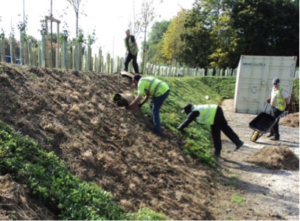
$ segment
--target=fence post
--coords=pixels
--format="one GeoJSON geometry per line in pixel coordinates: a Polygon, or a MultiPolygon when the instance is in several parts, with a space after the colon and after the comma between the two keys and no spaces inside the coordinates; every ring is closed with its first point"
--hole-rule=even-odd
{"type": "Polygon", "coordinates": [[[42,47],[41,56],[42,54],[41,59],[41,67],[45,68],[46,66],[46,48],[45,39],[45,35],[42,35],[42,45],[41,45],[42,47]]]}
{"type": "Polygon", "coordinates": [[[23,33],[24,32],[20,31],[20,48],[19,46],[20,50],[20,59],[19,57],[20,61],[20,65],[24,65],[23,50],[23,33]]]}
{"type": "Polygon", "coordinates": [[[110,55],[111,54],[107,53],[106,64],[106,71],[109,75],[110,71],[110,55]]]}
{"type": "Polygon", "coordinates": [[[82,43],[78,43],[77,46],[77,61],[76,66],[77,64],[76,70],[80,71],[82,67],[82,62],[81,64],[82,58],[81,56],[82,52],[82,43]]]}
{"type": "Polygon", "coordinates": [[[90,54],[90,70],[93,70],[93,60],[92,53],[92,49],[91,47],[90,54]]]}
{"type": "Polygon", "coordinates": [[[14,38],[12,37],[10,37],[10,50],[11,62],[12,64],[15,63],[15,59],[14,44],[14,38]]]}
{"type": "Polygon", "coordinates": [[[60,48],[56,47],[56,65],[55,65],[57,69],[61,67],[59,65],[60,61],[59,63],[60,59],[59,54],[59,49],[60,48]]]}
{"type": "Polygon", "coordinates": [[[98,59],[97,54],[94,54],[93,65],[93,71],[96,72],[97,72],[98,66],[98,61],[97,63],[98,59]]]}
{"type": "Polygon", "coordinates": [[[104,63],[104,57],[105,56],[101,55],[101,64],[100,62],[101,70],[100,70],[103,74],[105,70],[104,63]]]}
{"type": "Polygon", "coordinates": [[[0,61],[5,62],[5,58],[4,45],[4,39],[0,39],[0,61]]]}
{"type": "Polygon", "coordinates": [[[89,72],[91,69],[91,48],[89,43],[87,46],[87,57],[86,64],[86,68],[89,72]]]}
{"type": "Polygon", "coordinates": [[[31,66],[32,65],[31,54],[31,40],[29,40],[31,39],[27,40],[27,58],[28,56],[27,62],[28,66],[31,66]]]}
{"type": "Polygon", "coordinates": [[[36,54],[36,48],[32,47],[34,48],[31,47],[31,57],[32,61],[31,65],[33,66],[37,66],[36,57],[37,57],[36,54]]]}
{"type": "Polygon", "coordinates": [[[117,56],[116,61],[116,70],[117,72],[120,71],[120,60],[119,56],[117,56]]]}
{"type": "Polygon", "coordinates": [[[76,46],[75,47],[73,43],[71,46],[72,52],[71,51],[72,55],[71,54],[72,58],[72,69],[75,70],[75,62],[76,58],[75,60],[76,56],[76,52],[75,54],[76,46]]]}
{"type": "Polygon", "coordinates": [[[42,48],[41,44],[43,43],[38,43],[38,66],[41,67],[42,67],[42,59],[43,57],[42,48]]]}
{"type": "Polygon", "coordinates": [[[101,61],[102,53],[101,48],[99,48],[98,53],[98,61],[97,61],[98,63],[97,68],[97,72],[99,72],[100,74],[101,70],[101,61]]]}
{"type": "Polygon", "coordinates": [[[72,49],[72,45],[68,45],[68,69],[72,69],[73,64],[72,49]]]}
{"type": "Polygon", "coordinates": [[[63,40],[61,47],[61,52],[62,56],[61,56],[62,58],[61,63],[61,67],[62,69],[66,69],[66,40],[63,40]]]}

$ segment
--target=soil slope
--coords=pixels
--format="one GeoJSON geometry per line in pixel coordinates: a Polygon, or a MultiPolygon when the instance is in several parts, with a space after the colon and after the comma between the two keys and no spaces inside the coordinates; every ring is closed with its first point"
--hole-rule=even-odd
{"type": "Polygon", "coordinates": [[[162,138],[152,135],[148,119],[140,112],[132,112],[116,106],[112,99],[113,94],[133,90],[127,78],[122,78],[118,75],[96,74],[91,72],[63,71],[35,68],[30,68],[0,64],[0,119],[13,127],[23,135],[28,135],[49,151],[54,151],[57,155],[68,163],[71,172],[86,181],[93,181],[105,190],[110,192],[116,197],[116,201],[128,211],[136,212],[140,207],[148,207],[158,212],[162,212],[174,219],[214,219],[207,207],[216,190],[213,183],[214,172],[205,165],[189,156],[183,155],[180,149],[183,145],[183,140],[175,134],[164,130],[162,138]]]}

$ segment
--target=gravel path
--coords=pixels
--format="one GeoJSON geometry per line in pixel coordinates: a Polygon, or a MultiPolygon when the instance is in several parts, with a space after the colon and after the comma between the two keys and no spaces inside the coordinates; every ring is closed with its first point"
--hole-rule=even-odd
{"type": "Polygon", "coordinates": [[[248,127],[249,122],[257,115],[235,113],[233,109],[233,100],[224,100],[221,105],[224,111],[225,116],[229,124],[233,129],[246,144],[237,152],[233,152],[234,144],[230,142],[226,136],[222,134],[223,147],[222,156],[218,161],[225,177],[223,177],[227,190],[231,188],[232,192],[224,190],[221,186],[216,201],[220,204],[217,213],[217,219],[276,219],[299,220],[299,171],[271,170],[256,166],[245,161],[256,152],[265,146],[288,146],[299,158],[299,129],[280,126],[281,141],[272,141],[264,135],[255,143],[249,140],[253,130],[248,127]],[[232,198],[232,194],[237,194],[244,199],[244,203],[228,203],[229,198],[232,198]],[[237,179],[232,179],[233,176],[237,179]]]}

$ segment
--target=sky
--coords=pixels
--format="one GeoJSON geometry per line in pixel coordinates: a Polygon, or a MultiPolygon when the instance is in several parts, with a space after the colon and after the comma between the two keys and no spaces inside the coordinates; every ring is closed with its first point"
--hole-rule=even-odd
{"type": "MultiPolygon", "coordinates": [[[[125,32],[128,27],[128,23],[133,13],[133,4],[135,7],[135,11],[139,13],[141,6],[142,0],[82,0],[82,3],[85,15],[80,15],[79,22],[79,28],[82,28],[85,34],[91,33],[95,28],[97,40],[93,46],[93,54],[97,53],[95,49],[101,47],[104,54],[109,53],[115,57],[117,56],[124,57],[126,52],[124,44],[125,32]]],[[[25,14],[28,18],[27,34],[39,39],[41,38],[38,30],[41,28],[40,21],[45,15],[49,15],[50,7],[50,0],[4,0],[0,0],[0,15],[1,19],[0,24],[0,31],[3,27],[6,37],[8,37],[12,26],[14,27],[16,39],[19,40],[19,31],[17,27],[17,23],[23,20],[23,1],[25,2],[25,14]]],[[[159,0],[154,0],[155,10],[157,15],[153,23],[157,21],[168,20],[172,19],[182,8],[191,10],[194,0],[163,0],[162,4],[159,0]]],[[[61,20],[60,30],[66,22],[69,28],[71,38],[75,37],[76,24],[75,13],[66,0],[53,0],[53,17],[61,20]],[[64,10],[68,13],[64,15],[64,10]]],[[[141,33],[136,40],[140,48],[143,37],[141,33]]],[[[53,30],[56,30],[56,26],[54,23],[53,30]]]]}

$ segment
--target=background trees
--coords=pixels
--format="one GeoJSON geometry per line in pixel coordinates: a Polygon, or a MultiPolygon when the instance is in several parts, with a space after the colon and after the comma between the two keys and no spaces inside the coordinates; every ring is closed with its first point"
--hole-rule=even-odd
{"type": "MultiPolygon", "coordinates": [[[[147,45],[152,62],[163,62],[167,63],[170,59],[175,58],[183,64],[193,67],[212,67],[227,68],[225,67],[235,68],[238,64],[239,59],[241,54],[254,55],[287,56],[299,56],[299,1],[291,0],[269,0],[271,1],[257,0],[238,1],[232,0],[195,0],[193,8],[184,12],[180,12],[177,17],[171,20],[167,30],[163,29],[164,32],[162,40],[155,42],[149,39],[147,45]]],[[[154,26],[149,36],[158,31],[156,26],[154,26]]],[[[297,64],[299,66],[299,57],[297,64]]]]}

